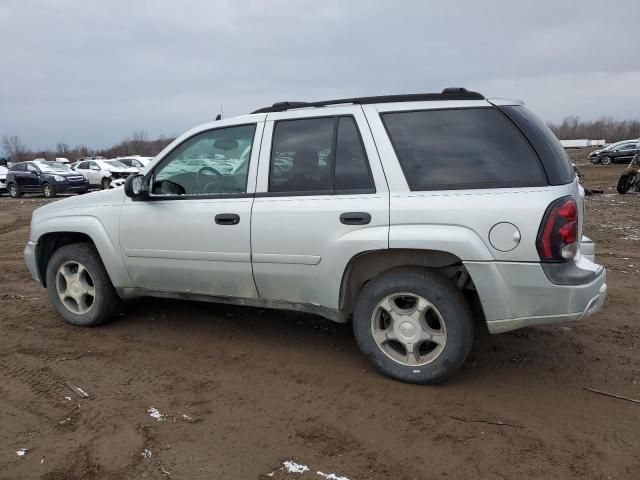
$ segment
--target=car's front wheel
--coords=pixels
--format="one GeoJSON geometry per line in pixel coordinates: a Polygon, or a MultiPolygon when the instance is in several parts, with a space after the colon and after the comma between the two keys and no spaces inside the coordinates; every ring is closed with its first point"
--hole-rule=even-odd
{"type": "Polygon", "coordinates": [[[22,196],[22,194],[20,190],[16,184],[11,182],[8,186],[9,195],[13,198],[17,198],[21,196],[22,196]]]}
{"type": "Polygon", "coordinates": [[[107,177],[106,177],[102,179],[101,184],[101,189],[104,190],[108,189],[111,183],[111,178],[107,177]]]}
{"type": "Polygon", "coordinates": [[[110,319],[116,311],[119,305],[119,298],[110,280],[98,253],[92,245],[84,243],[76,243],[64,246],[54,252],[47,266],[46,273],[47,289],[50,300],[56,310],[68,323],[79,326],[91,327],[99,325],[110,319]]]}
{"type": "Polygon", "coordinates": [[[42,187],[42,191],[44,196],[47,198],[52,198],[56,196],[56,194],[55,187],[49,183],[45,182],[42,187]]]}
{"type": "Polygon", "coordinates": [[[612,162],[612,160],[610,156],[603,156],[601,159],[601,164],[604,165],[610,165],[612,162]]]}
{"type": "Polygon", "coordinates": [[[353,327],[356,340],[361,350],[380,371],[389,377],[410,383],[433,384],[441,382],[452,376],[461,367],[468,355],[473,341],[473,326],[472,317],[467,301],[455,285],[442,275],[428,270],[412,269],[398,269],[382,274],[369,282],[358,296],[354,313],[353,327]]]}

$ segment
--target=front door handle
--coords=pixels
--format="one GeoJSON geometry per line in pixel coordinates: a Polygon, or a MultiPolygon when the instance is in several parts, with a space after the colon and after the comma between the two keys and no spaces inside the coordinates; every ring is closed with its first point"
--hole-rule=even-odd
{"type": "Polygon", "coordinates": [[[340,223],[347,225],[365,225],[371,223],[371,214],[364,212],[347,212],[340,215],[340,223]]]}
{"type": "Polygon", "coordinates": [[[236,214],[227,213],[223,214],[219,214],[215,216],[215,220],[216,224],[223,225],[237,225],[240,221],[240,216],[236,214]]]}

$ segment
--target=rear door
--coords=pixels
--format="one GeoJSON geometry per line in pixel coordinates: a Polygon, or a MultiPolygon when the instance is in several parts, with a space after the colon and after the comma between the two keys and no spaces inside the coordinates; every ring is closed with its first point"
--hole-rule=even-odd
{"type": "Polygon", "coordinates": [[[323,110],[288,112],[269,114],[265,127],[260,159],[257,189],[252,212],[252,258],[254,277],[261,298],[317,305],[334,309],[338,308],[340,284],[344,270],[350,259],[360,252],[388,248],[389,193],[374,143],[360,107],[338,107],[323,110]]]}

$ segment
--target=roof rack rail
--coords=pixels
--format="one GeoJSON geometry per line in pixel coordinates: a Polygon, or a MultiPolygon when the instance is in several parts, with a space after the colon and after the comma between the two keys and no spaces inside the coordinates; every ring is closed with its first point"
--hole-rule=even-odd
{"type": "Polygon", "coordinates": [[[298,108],[320,107],[332,105],[345,104],[360,104],[389,103],[419,101],[458,100],[484,100],[485,98],[482,94],[459,87],[449,87],[444,89],[441,93],[431,93],[377,96],[348,98],[314,102],[291,102],[287,101],[274,103],[272,106],[261,108],[252,112],[254,114],[280,112],[298,108]]]}

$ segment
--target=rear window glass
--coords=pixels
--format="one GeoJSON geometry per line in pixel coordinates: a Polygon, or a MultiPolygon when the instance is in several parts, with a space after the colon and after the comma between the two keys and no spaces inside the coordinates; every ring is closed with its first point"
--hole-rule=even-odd
{"type": "Polygon", "coordinates": [[[523,136],[501,112],[493,108],[433,110],[386,113],[381,116],[407,181],[411,190],[496,188],[546,185],[546,179],[537,156],[523,136]]]}
{"type": "Polygon", "coordinates": [[[568,184],[574,180],[574,171],[569,158],[559,141],[550,129],[543,121],[524,106],[504,106],[499,109],[506,114],[518,127],[526,136],[542,161],[549,180],[550,185],[568,184]]]}

